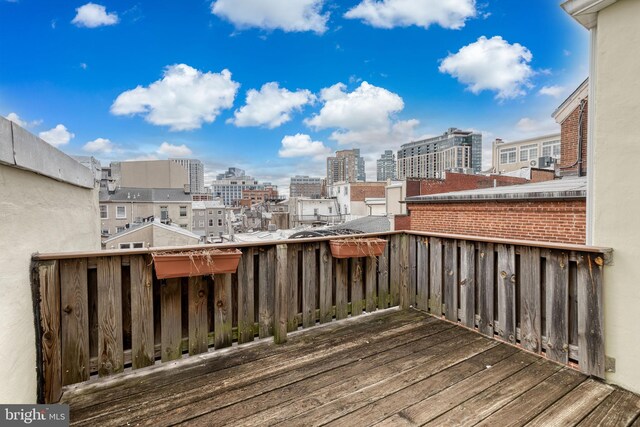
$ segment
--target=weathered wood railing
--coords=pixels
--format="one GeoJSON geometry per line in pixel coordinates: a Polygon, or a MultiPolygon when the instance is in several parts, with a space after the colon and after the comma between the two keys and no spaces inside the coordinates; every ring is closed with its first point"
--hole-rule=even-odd
{"type": "Polygon", "coordinates": [[[528,242],[504,241],[409,232],[376,234],[389,241],[384,255],[378,258],[332,259],[327,238],[230,245],[241,249],[243,253],[237,273],[193,278],[159,280],[155,277],[149,250],[36,255],[33,264],[33,283],[38,346],[39,400],[47,403],[59,400],[63,386],[117,373],[206,352],[271,336],[281,344],[291,331],[398,305],[404,308],[412,306],[545,356],[564,364],[577,364],[583,372],[602,377],[604,373],[603,312],[602,307],[602,269],[609,251],[602,249],[528,242]]]}

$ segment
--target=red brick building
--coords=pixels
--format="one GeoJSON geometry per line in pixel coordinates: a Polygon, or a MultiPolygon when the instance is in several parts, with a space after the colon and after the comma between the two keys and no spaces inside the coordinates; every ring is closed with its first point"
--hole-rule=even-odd
{"type": "Polygon", "coordinates": [[[558,169],[560,175],[586,175],[587,171],[587,150],[588,110],[588,78],[560,105],[552,115],[556,122],[561,125],[561,158],[558,169]]]}
{"type": "Polygon", "coordinates": [[[419,231],[512,239],[584,244],[586,239],[586,178],[566,178],[565,179],[520,185],[409,197],[406,200],[409,217],[396,217],[396,229],[409,229],[419,231]]]}
{"type": "Polygon", "coordinates": [[[242,198],[243,199],[239,200],[239,205],[249,208],[253,205],[257,203],[261,203],[268,200],[278,200],[278,192],[276,187],[265,187],[265,189],[255,190],[242,190],[242,198]]]}

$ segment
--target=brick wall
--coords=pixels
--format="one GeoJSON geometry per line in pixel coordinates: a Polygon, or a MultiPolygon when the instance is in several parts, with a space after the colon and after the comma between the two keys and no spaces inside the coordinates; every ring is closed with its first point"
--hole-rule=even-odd
{"type": "Polygon", "coordinates": [[[582,200],[548,201],[501,201],[434,203],[424,204],[408,203],[411,230],[439,233],[456,234],[513,239],[585,244],[586,238],[586,201],[582,200]]]}
{"type": "MultiPolygon", "coordinates": [[[[561,123],[561,155],[560,168],[566,168],[572,165],[577,161],[578,152],[579,106],[561,123]]],[[[582,152],[583,158],[582,169],[584,175],[587,170],[587,136],[588,122],[587,118],[588,114],[588,101],[584,108],[582,128],[582,152]]],[[[576,174],[578,170],[578,166],[560,170],[562,175],[571,174],[576,174]]]]}
{"type": "Polygon", "coordinates": [[[385,198],[385,191],[386,183],[351,183],[350,188],[351,195],[350,199],[352,202],[357,201],[365,201],[365,198],[385,198]]]}
{"type": "Polygon", "coordinates": [[[394,218],[394,230],[398,231],[401,230],[411,230],[411,217],[408,215],[395,215],[394,218]]]}

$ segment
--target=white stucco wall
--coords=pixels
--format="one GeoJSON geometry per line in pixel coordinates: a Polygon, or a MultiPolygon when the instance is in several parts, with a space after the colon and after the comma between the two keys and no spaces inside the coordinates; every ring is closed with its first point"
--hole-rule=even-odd
{"type": "Polygon", "coordinates": [[[31,255],[35,252],[51,252],[93,250],[100,250],[98,198],[97,191],[68,184],[31,172],[0,163],[0,362],[0,403],[34,403],[36,399],[36,352],[34,318],[30,278],[31,255]]]}
{"type": "Polygon", "coordinates": [[[637,51],[640,44],[640,0],[620,0],[599,12],[595,48],[595,95],[594,126],[589,169],[593,179],[593,245],[613,247],[614,251],[612,266],[605,268],[604,286],[606,355],[616,359],[616,372],[607,374],[608,380],[636,392],[640,392],[640,194],[638,188],[637,166],[640,159],[640,142],[635,131],[640,115],[640,56],[637,51]]]}

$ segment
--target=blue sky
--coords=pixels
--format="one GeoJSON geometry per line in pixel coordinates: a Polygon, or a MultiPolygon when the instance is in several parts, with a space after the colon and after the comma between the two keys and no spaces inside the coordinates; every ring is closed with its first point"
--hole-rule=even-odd
{"type": "Polygon", "coordinates": [[[496,136],[509,140],[554,132],[557,128],[549,115],[588,74],[588,34],[562,11],[557,0],[522,1],[504,0],[289,0],[141,1],[136,2],[99,0],[95,3],[62,1],[0,0],[0,114],[15,120],[68,154],[93,155],[104,163],[115,160],[185,156],[204,160],[209,179],[229,166],[243,167],[251,175],[286,186],[289,177],[296,174],[325,175],[325,156],[337,149],[359,147],[366,158],[368,180],[375,179],[375,159],[386,149],[397,150],[401,144],[423,136],[440,134],[451,126],[482,131],[485,147],[483,163],[491,163],[489,146],[496,136]]]}

